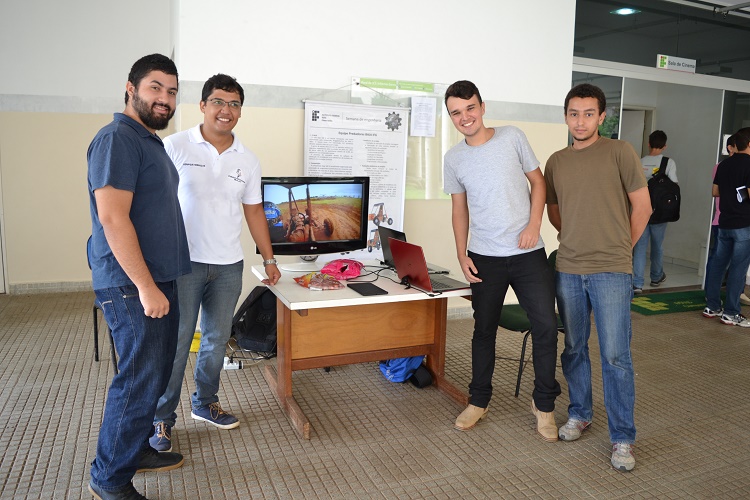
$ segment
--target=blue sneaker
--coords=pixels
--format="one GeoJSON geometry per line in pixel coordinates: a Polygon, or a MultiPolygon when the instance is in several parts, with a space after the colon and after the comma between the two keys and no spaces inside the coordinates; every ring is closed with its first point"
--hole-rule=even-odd
{"type": "Polygon", "coordinates": [[[219,402],[216,402],[200,408],[192,408],[191,417],[196,420],[204,421],[213,425],[221,429],[232,429],[239,426],[239,421],[237,418],[223,410],[219,402]]]}
{"type": "Polygon", "coordinates": [[[171,433],[171,426],[170,426],[162,421],[155,424],[154,434],[149,439],[150,446],[157,451],[162,452],[172,452],[171,433]]]}

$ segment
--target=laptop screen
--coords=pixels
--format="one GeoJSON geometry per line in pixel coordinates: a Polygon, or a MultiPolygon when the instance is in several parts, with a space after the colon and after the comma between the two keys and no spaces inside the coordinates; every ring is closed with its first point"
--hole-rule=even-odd
{"type": "Polygon", "coordinates": [[[395,268],[391,249],[390,247],[389,238],[391,238],[405,242],[407,241],[406,238],[405,233],[379,225],[378,230],[379,236],[383,253],[383,263],[391,268],[395,268]]]}

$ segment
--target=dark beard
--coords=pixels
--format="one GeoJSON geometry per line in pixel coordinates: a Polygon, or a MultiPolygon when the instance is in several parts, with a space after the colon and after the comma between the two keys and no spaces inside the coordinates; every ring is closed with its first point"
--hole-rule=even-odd
{"type": "Polygon", "coordinates": [[[135,90],[133,97],[133,108],[142,122],[149,128],[156,130],[162,130],[166,128],[170,120],[174,114],[174,110],[170,108],[169,113],[166,117],[157,116],[151,113],[153,105],[149,105],[146,101],[140,99],[138,92],[135,90]]]}

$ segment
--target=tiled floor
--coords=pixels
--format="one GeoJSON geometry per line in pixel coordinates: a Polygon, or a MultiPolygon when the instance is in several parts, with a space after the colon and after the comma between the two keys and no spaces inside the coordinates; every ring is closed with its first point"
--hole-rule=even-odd
{"type": "MultiPolygon", "coordinates": [[[[133,483],[150,498],[166,499],[415,498],[750,498],[750,428],[747,417],[750,407],[750,332],[693,313],[648,316],[633,314],[633,353],[637,377],[637,468],[631,473],[619,473],[609,466],[609,444],[596,342],[592,336],[595,420],[591,430],[575,443],[546,443],[537,436],[529,406],[533,377],[531,368],[524,376],[519,399],[513,397],[517,364],[498,360],[494,383],[495,393],[488,418],[468,433],[453,430],[452,423],[462,408],[434,389],[387,382],[373,363],[294,373],[296,400],[312,421],[312,440],[303,442],[293,432],[262,377],[260,363],[222,374],[221,398],[226,408],[241,418],[242,426],[226,432],[189,419],[189,396],[193,383],[187,380],[175,434],[175,448],[186,456],[185,466],[172,472],[138,474],[133,483]]],[[[11,499],[67,499],[90,498],[85,491],[111,368],[105,355],[100,363],[92,361],[92,293],[65,293],[0,297],[0,497],[11,499]]],[[[469,380],[471,320],[449,321],[447,376],[463,388],[469,380]]],[[[497,355],[516,356],[520,350],[521,334],[500,331],[497,355]]],[[[560,374],[564,390],[555,413],[559,425],[566,420],[567,390],[560,374]]]]}

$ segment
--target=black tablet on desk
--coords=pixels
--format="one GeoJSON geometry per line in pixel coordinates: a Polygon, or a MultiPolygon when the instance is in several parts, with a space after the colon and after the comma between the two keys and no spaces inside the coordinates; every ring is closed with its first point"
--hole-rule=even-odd
{"type": "Polygon", "coordinates": [[[387,291],[369,282],[355,282],[347,284],[347,286],[361,295],[365,296],[380,295],[387,294],[387,291]]]}

